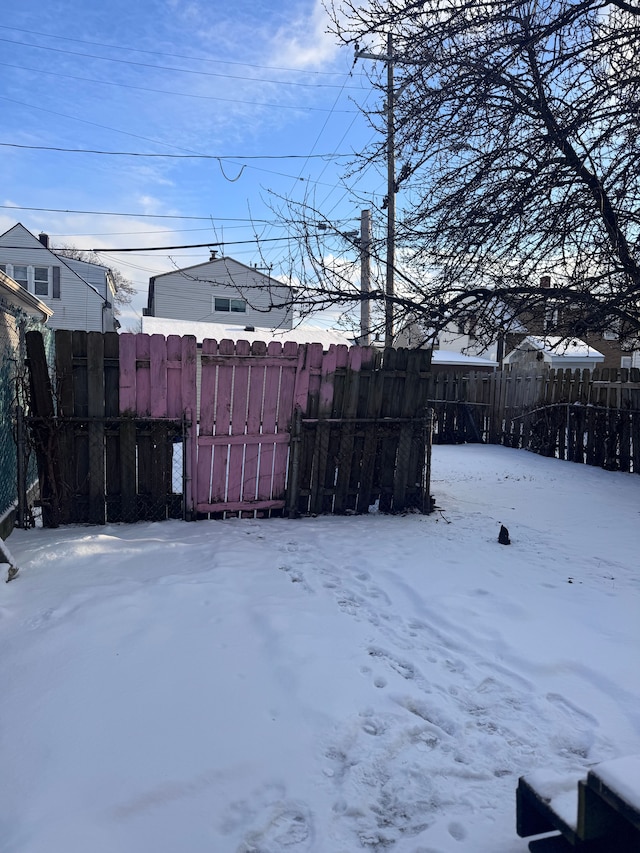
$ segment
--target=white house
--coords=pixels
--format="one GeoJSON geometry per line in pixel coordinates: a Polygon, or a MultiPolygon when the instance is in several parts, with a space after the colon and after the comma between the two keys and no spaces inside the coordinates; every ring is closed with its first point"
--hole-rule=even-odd
{"type": "Polygon", "coordinates": [[[68,259],[55,254],[49,247],[49,240],[46,234],[36,237],[19,223],[0,236],[0,270],[8,275],[23,288],[43,302],[53,313],[48,323],[49,328],[105,332],[117,330],[119,324],[114,314],[113,300],[115,289],[110,270],[100,265],[68,259]]]}
{"type": "Polygon", "coordinates": [[[148,303],[142,314],[146,316],[215,323],[227,325],[287,329],[292,329],[291,288],[252,267],[247,266],[229,257],[211,258],[208,262],[154,276],[149,280],[148,303]]]}

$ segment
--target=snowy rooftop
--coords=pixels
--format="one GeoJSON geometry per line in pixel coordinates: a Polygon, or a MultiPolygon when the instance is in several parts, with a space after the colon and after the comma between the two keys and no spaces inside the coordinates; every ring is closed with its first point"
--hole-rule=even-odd
{"type": "Polygon", "coordinates": [[[432,363],[435,365],[457,365],[471,367],[487,367],[494,368],[498,366],[498,362],[479,356],[468,355],[453,351],[438,349],[433,351],[432,356],[432,363]]]}
{"type": "Polygon", "coordinates": [[[568,340],[558,336],[539,337],[537,336],[529,336],[525,339],[525,343],[530,345],[544,353],[552,356],[569,358],[574,359],[579,358],[600,359],[604,359],[603,354],[591,347],[585,342],[579,339],[572,338],[568,340]]]}
{"type": "Polygon", "coordinates": [[[309,343],[321,343],[326,350],[331,344],[351,346],[354,342],[343,331],[331,329],[325,329],[302,325],[289,330],[255,327],[255,331],[245,331],[243,326],[194,321],[178,320],[158,317],[142,316],[142,331],[147,334],[177,335],[181,336],[190,335],[195,336],[199,344],[206,339],[214,339],[218,341],[225,339],[244,340],[251,342],[260,341],[268,343],[274,341],[284,342],[291,341],[302,344],[309,343]]]}

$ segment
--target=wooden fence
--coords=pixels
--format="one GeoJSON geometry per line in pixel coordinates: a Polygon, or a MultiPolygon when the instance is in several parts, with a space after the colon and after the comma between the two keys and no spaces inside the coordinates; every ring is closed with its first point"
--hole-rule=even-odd
{"type": "Polygon", "coordinates": [[[31,411],[27,419],[37,449],[44,524],[89,523],[237,515],[364,512],[376,501],[384,511],[429,510],[430,425],[426,405],[429,351],[388,350],[383,353],[366,348],[332,346],[324,353],[321,345],[272,344],[206,340],[199,352],[194,338],[57,331],[54,365],[48,365],[39,333],[26,336],[31,382],[31,411]],[[295,412],[293,450],[290,440],[295,412]]]}
{"type": "Polygon", "coordinates": [[[529,372],[509,370],[494,373],[434,374],[429,379],[428,397],[435,410],[434,443],[479,441],[532,450],[540,454],[611,469],[640,473],[640,371],[636,369],[604,370],[593,372],[588,371],[552,370],[529,372]]]}
{"type": "Polygon", "coordinates": [[[430,512],[429,481],[430,477],[431,411],[426,402],[431,353],[423,350],[388,349],[382,352],[367,348],[337,347],[324,354],[318,346],[309,350],[307,404],[299,407],[294,429],[290,507],[292,511],[304,513],[366,513],[370,505],[377,503],[381,511],[401,512],[410,508],[430,512]]]}

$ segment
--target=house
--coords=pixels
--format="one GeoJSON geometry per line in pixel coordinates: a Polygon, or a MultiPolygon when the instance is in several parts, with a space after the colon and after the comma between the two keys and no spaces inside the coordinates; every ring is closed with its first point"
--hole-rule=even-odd
{"type": "MultiPolygon", "coordinates": [[[[601,357],[599,367],[615,369],[635,367],[640,364],[640,342],[636,339],[624,339],[615,328],[602,330],[590,329],[580,321],[576,310],[566,298],[555,295],[551,276],[545,275],[540,278],[540,287],[544,295],[542,300],[532,309],[522,311],[518,318],[525,328],[521,334],[508,334],[506,339],[507,345],[504,351],[508,354],[519,346],[527,335],[532,336],[536,339],[564,338],[569,344],[575,340],[574,335],[579,335],[579,346],[590,348],[601,357]]],[[[547,359],[544,355],[538,361],[549,365],[547,359]]],[[[557,353],[559,348],[555,345],[551,348],[557,353]]],[[[538,348],[536,352],[541,352],[543,348],[538,348]]],[[[516,355],[514,359],[519,360],[520,356],[516,355]]],[[[524,344],[525,349],[531,344],[524,344]]]]}
{"type": "Polygon", "coordinates": [[[292,329],[292,289],[255,268],[247,266],[229,257],[215,257],[213,253],[211,259],[204,263],[154,276],[149,280],[148,303],[143,312],[144,316],[214,323],[236,326],[250,326],[274,329],[292,329]]]}
{"type": "Polygon", "coordinates": [[[542,366],[554,369],[587,370],[593,370],[597,367],[601,367],[605,361],[604,355],[580,339],[565,339],[559,336],[540,337],[536,336],[526,336],[507,355],[504,359],[504,364],[527,368],[538,368],[542,366]]]}
{"type": "Polygon", "coordinates": [[[476,310],[462,310],[441,329],[436,336],[434,331],[425,330],[420,320],[412,320],[399,332],[397,346],[429,346],[433,340],[434,353],[441,352],[439,358],[446,361],[448,352],[455,359],[457,353],[476,358],[485,358],[492,364],[523,364],[535,361],[537,366],[571,367],[570,358],[577,355],[579,349],[588,358],[586,362],[576,361],[576,366],[600,367],[616,369],[640,367],[640,341],[622,338],[615,329],[601,331],[582,329],[577,319],[577,313],[565,297],[555,296],[550,276],[543,276],[540,280],[541,295],[535,297],[533,303],[525,302],[523,298],[505,294],[483,308],[482,323],[478,319],[476,310]],[[565,341],[568,347],[559,347],[558,341],[565,341]]]}
{"type": "Polygon", "coordinates": [[[402,327],[396,336],[395,346],[413,348],[432,347],[432,355],[431,368],[433,372],[492,371],[499,367],[500,340],[484,340],[483,336],[476,332],[476,328],[466,316],[461,317],[446,324],[436,335],[433,331],[425,331],[420,321],[412,319],[402,327]]]}
{"type": "Polygon", "coordinates": [[[19,222],[0,236],[0,270],[8,275],[26,291],[35,296],[53,312],[48,324],[51,329],[62,329],[106,332],[115,330],[120,326],[114,314],[113,300],[115,287],[110,269],[99,265],[70,259],[57,254],[50,248],[48,235],[41,233],[37,238],[19,222]]]}
{"type": "Polygon", "coordinates": [[[0,537],[5,538],[13,528],[18,496],[16,444],[14,434],[15,427],[16,401],[20,394],[19,379],[21,367],[24,363],[25,347],[25,333],[31,329],[44,330],[52,312],[41,300],[27,291],[4,272],[0,270],[0,537]]]}

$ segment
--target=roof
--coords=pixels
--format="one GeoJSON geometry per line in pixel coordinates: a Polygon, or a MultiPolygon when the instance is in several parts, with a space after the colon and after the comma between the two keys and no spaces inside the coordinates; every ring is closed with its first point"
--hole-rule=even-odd
{"type": "MultiPolygon", "coordinates": [[[[20,230],[30,238],[33,242],[32,248],[46,252],[49,256],[65,266],[80,281],[84,284],[104,302],[107,302],[106,297],[102,296],[95,286],[85,279],[78,270],[73,268],[69,262],[75,260],[59,255],[51,248],[46,246],[21,223],[19,222],[0,235],[0,240],[8,235],[15,230],[20,230]]],[[[24,247],[10,246],[6,246],[2,248],[14,249],[24,247]]],[[[82,264],[88,262],[78,262],[82,264]]]]}
{"type": "Polygon", "coordinates": [[[195,336],[198,343],[206,339],[222,340],[226,339],[269,342],[276,341],[282,342],[291,341],[298,343],[321,343],[326,350],[331,344],[352,346],[353,342],[346,334],[339,330],[329,329],[321,329],[309,326],[302,326],[286,330],[255,327],[255,331],[247,331],[242,326],[221,324],[197,321],[189,321],[147,316],[142,317],[142,331],[147,334],[176,335],[182,336],[189,335],[195,336]]]}
{"type": "Polygon", "coordinates": [[[188,272],[213,265],[224,267],[226,263],[231,262],[245,269],[246,271],[254,274],[262,279],[267,279],[271,282],[273,286],[280,286],[286,288],[291,288],[291,285],[282,282],[275,277],[264,273],[256,267],[249,266],[233,258],[226,256],[221,256],[207,260],[191,266],[177,268],[164,273],[158,273],[151,277],[150,281],[156,281],[166,276],[173,275],[178,272],[188,272]]]}
{"type": "Polygon", "coordinates": [[[47,305],[20,285],[16,281],[1,270],[0,271],[0,291],[5,293],[11,301],[19,303],[21,308],[26,311],[29,315],[36,317],[39,313],[41,321],[45,322],[55,313],[47,305]]]}
{"type": "Polygon", "coordinates": [[[576,338],[568,339],[558,336],[541,337],[537,336],[528,336],[515,348],[521,350],[527,347],[534,349],[553,359],[577,360],[575,359],[604,360],[604,355],[581,340],[576,338]]]}
{"type": "Polygon", "coordinates": [[[440,349],[432,351],[432,365],[456,365],[470,367],[484,367],[497,368],[499,362],[478,356],[467,355],[455,351],[451,351],[440,349]]]}

